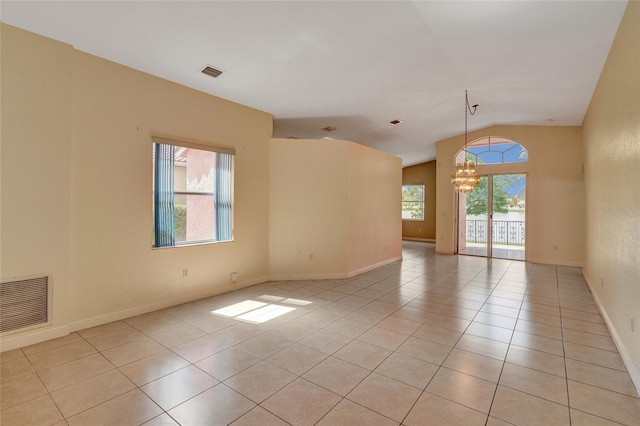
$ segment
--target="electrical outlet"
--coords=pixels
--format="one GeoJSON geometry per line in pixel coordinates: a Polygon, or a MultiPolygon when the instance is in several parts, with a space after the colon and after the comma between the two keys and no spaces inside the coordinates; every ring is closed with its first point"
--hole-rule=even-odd
{"type": "Polygon", "coordinates": [[[184,268],[182,272],[183,279],[184,277],[185,279],[188,275],[188,271],[189,272],[188,268],[184,268]]]}
{"type": "Polygon", "coordinates": [[[601,288],[604,288],[604,278],[601,278],[601,288]]]}
{"type": "Polygon", "coordinates": [[[633,317],[630,317],[630,328],[631,332],[635,332],[635,317],[631,316],[633,317]]]}
{"type": "Polygon", "coordinates": [[[313,254],[309,254],[309,260],[313,260],[313,254]]]}
{"type": "Polygon", "coordinates": [[[230,281],[232,281],[234,283],[238,282],[237,281],[237,272],[232,272],[230,275],[230,281]]]}

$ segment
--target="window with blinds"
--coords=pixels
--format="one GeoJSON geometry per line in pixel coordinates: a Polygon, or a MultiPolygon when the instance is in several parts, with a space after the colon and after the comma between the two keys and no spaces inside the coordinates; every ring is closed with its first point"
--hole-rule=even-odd
{"type": "Polygon", "coordinates": [[[153,247],[158,248],[194,244],[233,241],[233,167],[235,152],[229,149],[204,146],[191,143],[153,137],[153,247]]]}

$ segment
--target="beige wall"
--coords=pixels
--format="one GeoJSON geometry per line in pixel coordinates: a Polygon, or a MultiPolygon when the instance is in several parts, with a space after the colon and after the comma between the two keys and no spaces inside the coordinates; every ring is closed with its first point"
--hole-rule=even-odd
{"type": "Polygon", "coordinates": [[[55,290],[53,294],[53,323],[57,327],[68,323],[72,315],[68,308],[69,280],[70,180],[72,59],[74,52],[70,46],[2,25],[1,31],[2,78],[1,85],[2,120],[1,127],[1,201],[2,206],[0,275],[3,279],[43,273],[49,275],[55,290]]]}
{"type": "Polygon", "coordinates": [[[414,239],[435,241],[436,234],[436,160],[403,168],[402,173],[402,185],[419,185],[421,184],[425,186],[425,216],[423,221],[405,220],[402,221],[402,237],[406,239],[414,239]]]}
{"type": "Polygon", "coordinates": [[[270,164],[271,172],[269,184],[270,202],[270,237],[269,248],[270,274],[277,279],[302,278],[321,278],[340,277],[346,272],[348,263],[347,242],[348,187],[347,183],[348,141],[334,141],[271,139],[270,144],[270,164]]]}
{"type": "MultiPolygon", "coordinates": [[[[43,272],[51,274],[54,283],[53,326],[45,331],[59,334],[234,288],[228,277],[231,272],[238,272],[238,286],[264,281],[268,276],[268,139],[273,131],[271,115],[201,93],[75,50],[69,46],[4,25],[2,29],[2,266],[1,277],[22,276],[43,272]],[[211,144],[230,146],[236,149],[234,228],[235,242],[152,250],[151,134],[165,135],[211,144]],[[182,278],[182,268],[189,268],[188,278],[182,278]]],[[[28,335],[2,337],[3,350],[12,344],[37,332],[28,335]]]]}
{"type": "MultiPolygon", "coordinates": [[[[579,127],[517,126],[495,126],[469,133],[469,141],[489,136],[498,136],[511,139],[523,145],[528,151],[529,163],[522,163],[477,167],[478,173],[527,173],[526,260],[533,262],[575,266],[582,266],[584,262],[584,181],[582,167],[582,135],[579,127]]],[[[454,155],[464,146],[464,135],[437,142],[436,240],[436,251],[442,253],[455,253],[456,221],[455,193],[449,177],[454,170],[454,155]]]]}
{"type": "Polygon", "coordinates": [[[272,139],[270,150],[270,275],[275,279],[344,278],[399,259],[401,255],[400,204],[401,159],[348,141],[272,139]],[[394,204],[388,200],[398,200],[394,204]]]}
{"type": "Polygon", "coordinates": [[[640,390],[640,192],[638,188],[640,175],[640,2],[629,2],[590,105],[583,124],[586,191],[586,255],[585,276],[636,385],[640,390]],[[636,318],[635,332],[631,332],[630,317],[636,318]]]}
{"type": "Polygon", "coordinates": [[[402,255],[401,220],[401,194],[402,160],[398,157],[358,144],[350,142],[349,147],[348,181],[349,185],[348,249],[348,275],[352,276],[401,259],[402,255]]]}

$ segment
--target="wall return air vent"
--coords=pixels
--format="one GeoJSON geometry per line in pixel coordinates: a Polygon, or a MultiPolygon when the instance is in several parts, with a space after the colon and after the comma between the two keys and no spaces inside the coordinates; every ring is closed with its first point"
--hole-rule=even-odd
{"type": "Polygon", "coordinates": [[[45,275],[34,276],[4,280],[0,284],[0,334],[9,334],[31,328],[48,324],[50,320],[50,311],[51,289],[49,277],[45,275]]]}

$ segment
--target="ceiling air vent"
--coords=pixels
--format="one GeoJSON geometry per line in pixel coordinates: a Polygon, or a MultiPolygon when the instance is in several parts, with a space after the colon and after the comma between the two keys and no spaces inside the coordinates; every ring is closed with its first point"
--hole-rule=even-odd
{"type": "Polygon", "coordinates": [[[396,125],[400,124],[403,122],[400,120],[396,119],[394,120],[393,120],[389,122],[390,124],[395,126],[396,125]]]}
{"type": "Polygon", "coordinates": [[[217,69],[211,66],[207,66],[201,70],[202,73],[212,77],[216,78],[221,75],[223,71],[217,69]]]}
{"type": "Polygon", "coordinates": [[[338,129],[332,126],[328,126],[321,129],[322,130],[326,132],[332,132],[338,129]]]}

